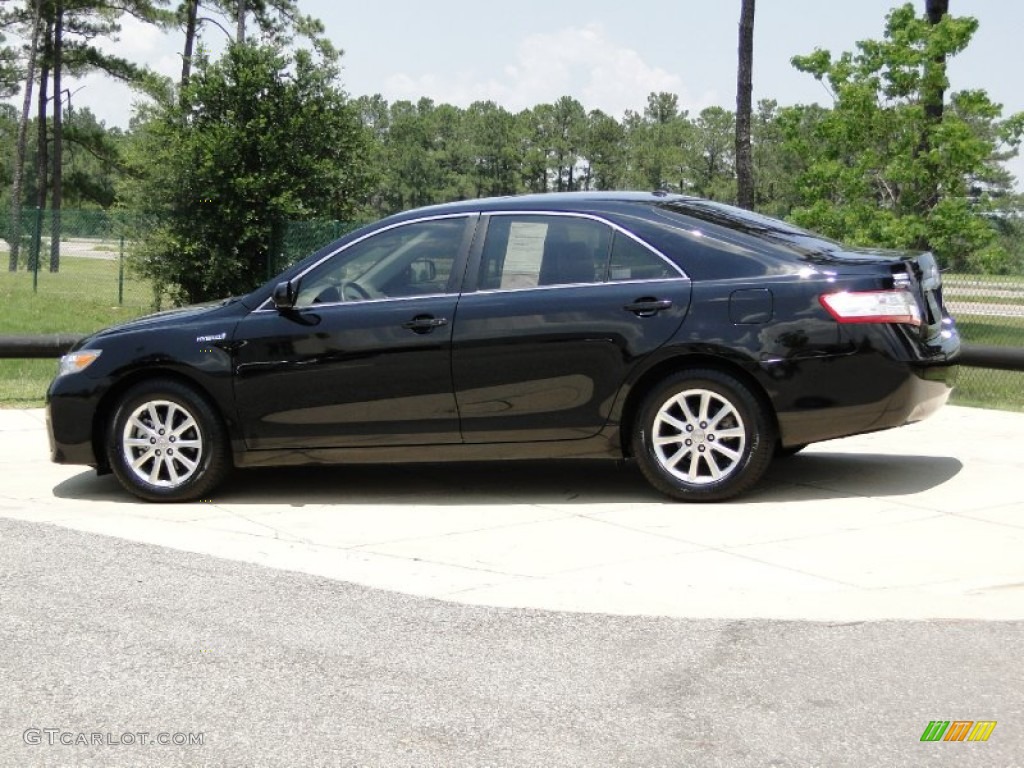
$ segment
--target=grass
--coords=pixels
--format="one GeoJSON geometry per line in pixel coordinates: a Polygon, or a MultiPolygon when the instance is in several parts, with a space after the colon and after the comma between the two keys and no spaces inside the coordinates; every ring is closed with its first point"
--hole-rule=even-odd
{"type": "Polygon", "coordinates": [[[968,315],[956,318],[956,325],[962,337],[969,342],[978,344],[1019,347],[1024,345],[1024,316],[1018,317],[992,317],[968,315]]]}
{"type": "MultiPolygon", "coordinates": [[[[36,334],[69,333],[86,334],[152,311],[153,295],[151,286],[143,280],[125,275],[122,302],[118,302],[119,266],[116,260],[63,256],[59,273],[51,273],[44,267],[38,274],[37,288],[33,291],[33,274],[23,269],[17,272],[0,271],[0,303],[4,307],[0,319],[0,334],[36,334]]],[[[50,359],[34,360],[0,359],[0,407],[41,407],[46,389],[56,370],[56,362],[50,359]]],[[[0,251],[0,265],[6,266],[7,254],[0,251]]]]}
{"type": "Polygon", "coordinates": [[[1024,372],[1019,372],[960,367],[959,378],[950,400],[951,404],[1012,411],[1024,412],[1024,372]]]}
{"type": "MultiPolygon", "coordinates": [[[[153,292],[149,283],[135,276],[125,274],[122,303],[118,303],[118,262],[113,260],[64,255],[60,272],[53,274],[44,269],[39,272],[37,289],[33,292],[33,274],[26,271],[0,272],[0,299],[3,309],[0,319],[0,334],[88,333],[147,313],[153,309],[153,292]]],[[[959,383],[951,401],[957,404],[1024,411],[1024,373],[961,367],[959,383]]],[[[55,360],[0,360],[0,407],[41,407],[46,389],[55,372],[55,360]]],[[[956,322],[965,341],[981,344],[1024,346],[1024,317],[963,316],[956,322]]],[[[956,275],[946,280],[973,280],[995,284],[1001,279],[984,276],[956,275]]],[[[0,251],[0,266],[6,265],[6,253],[0,251]]]]}
{"type": "Polygon", "coordinates": [[[942,279],[944,286],[955,286],[964,283],[985,283],[990,284],[994,287],[1013,286],[1024,289],[1024,276],[1014,275],[997,275],[966,273],[957,273],[949,272],[943,274],[942,279]]]}
{"type": "Polygon", "coordinates": [[[944,296],[945,301],[947,304],[951,301],[969,302],[975,304],[987,304],[996,305],[1019,306],[1024,307],[1024,296],[1017,297],[1013,296],[1008,297],[988,296],[958,295],[947,292],[944,296]]]}
{"type": "MultiPolygon", "coordinates": [[[[958,382],[951,401],[956,404],[1005,410],[1024,411],[1024,372],[1020,372],[961,367],[958,382]]],[[[986,345],[1017,347],[1024,346],[1024,317],[989,317],[972,315],[957,317],[957,326],[962,338],[969,342],[986,345]]]]}

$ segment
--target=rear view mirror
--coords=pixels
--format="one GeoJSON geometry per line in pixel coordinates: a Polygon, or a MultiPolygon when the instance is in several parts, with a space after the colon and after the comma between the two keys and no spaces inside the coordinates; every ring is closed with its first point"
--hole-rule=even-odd
{"type": "Polygon", "coordinates": [[[277,284],[274,289],[272,298],[275,308],[279,310],[289,310],[295,307],[297,292],[291,281],[284,281],[277,284]]]}

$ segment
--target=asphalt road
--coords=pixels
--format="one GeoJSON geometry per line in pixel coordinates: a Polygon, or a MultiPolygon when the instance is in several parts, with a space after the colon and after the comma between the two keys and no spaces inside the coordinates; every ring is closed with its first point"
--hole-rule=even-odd
{"type": "Polygon", "coordinates": [[[590,615],[465,606],[368,589],[329,580],[32,523],[0,520],[0,766],[544,766],[1006,766],[1024,764],[1024,623],[946,621],[841,623],[697,620],[590,615]],[[930,720],[996,720],[999,724],[985,743],[922,743],[919,738],[930,720]],[[162,734],[201,734],[202,744],[177,746],[139,743],[162,734]]]}

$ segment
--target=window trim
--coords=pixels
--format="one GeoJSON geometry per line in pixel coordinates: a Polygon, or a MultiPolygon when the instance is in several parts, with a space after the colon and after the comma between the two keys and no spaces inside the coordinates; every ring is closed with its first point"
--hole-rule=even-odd
{"type": "MultiPolygon", "coordinates": [[[[378,235],[401,227],[428,222],[455,219],[466,219],[466,231],[472,218],[479,218],[480,212],[473,212],[433,215],[399,221],[373,230],[331,251],[296,275],[290,278],[289,282],[300,281],[309,273],[337,255],[378,235]]],[[[451,290],[436,294],[426,294],[414,296],[374,298],[351,301],[332,302],[296,308],[296,312],[345,305],[355,305],[388,301],[418,299],[460,295],[460,280],[454,276],[464,272],[467,249],[467,239],[472,244],[477,227],[473,227],[474,236],[467,237],[467,232],[463,231],[463,241],[453,262],[452,277],[457,281],[451,290]]],[[[279,312],[273,305],[273,296],[266,298],[252,313],[279,312]]]]}
{"type": "Polygon", "coordinates": [[[608,219],[594,213],[566,211],[519,210],[481,211],[482,220],[471,253],[469,267],[462,295],[505,293],[557,289],[571,287],[635,284],[683,280],[691,280],[685,271],[656,248],[624,227],[608,219]],[[609,227],[614,234],[624,235],[649,251],[669,266],[678,275],[674,276],[637,280],[613,280],[603,279],[598,281],[512,288],[496,288],[480,289],[479,284],[479,274],[483,249],[489,229],[490,220],[494,217],[510,217],[512,216],[558,217],[591,220],[609,227]]]}

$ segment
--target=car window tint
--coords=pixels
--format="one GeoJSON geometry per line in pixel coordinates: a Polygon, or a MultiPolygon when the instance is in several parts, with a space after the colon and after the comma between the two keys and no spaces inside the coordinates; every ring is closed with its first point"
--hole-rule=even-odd
{"type": "Polygon", "coordinates": [[[560,216],[492,216],[483,249],[478,283],[481,289],[518,289],[552,285],[603,282],[611,238],[611,230],[607,225],[589,219],[560,216]]]}
{"type": "Polygon", "coordinates": [[[625,234],[618,232],[614,238],[608,270],[608,280],[612,281],[665,279],[679,277],[679,273],[648,248],[625,234]]]}
{"type": "Polygon", "coordinates": [[[377,299],[396,298],[443,293],[447,290],[452,268],[462,243],[467,219],[460,217],[412,223],[396,227],[371,236],[337,254],[308,273],[301,279],[296,306],[377,299]]]}

